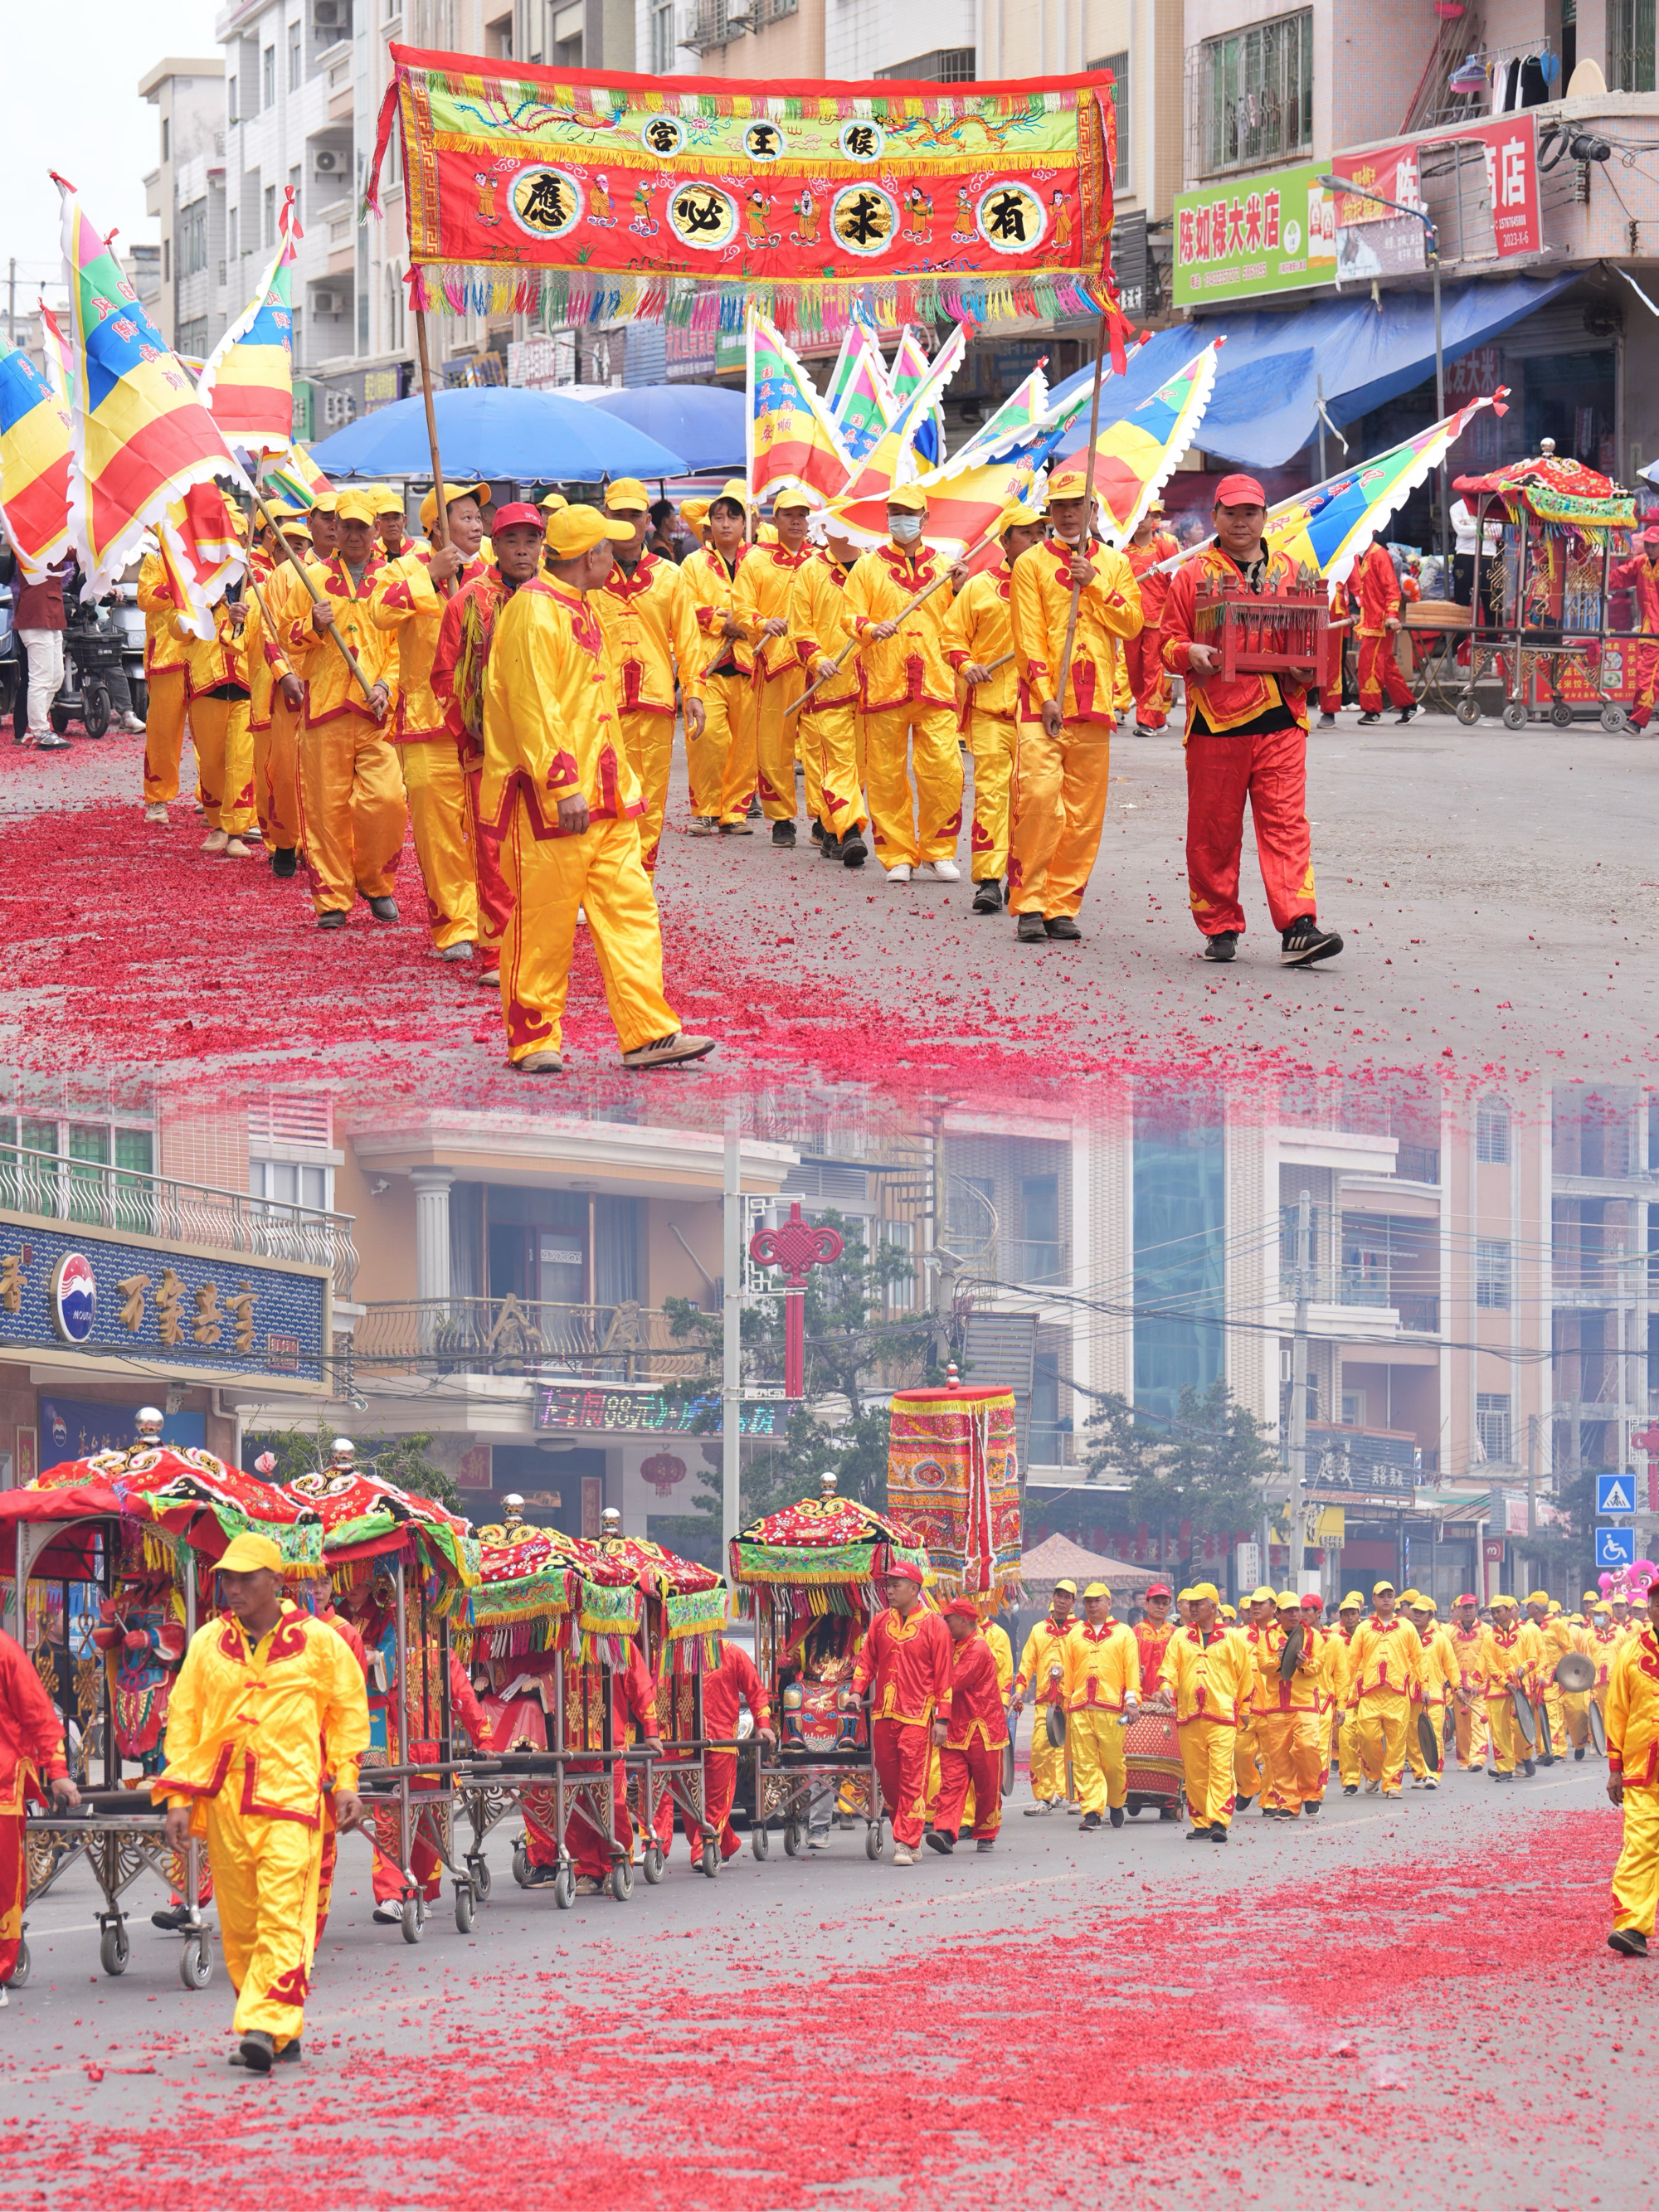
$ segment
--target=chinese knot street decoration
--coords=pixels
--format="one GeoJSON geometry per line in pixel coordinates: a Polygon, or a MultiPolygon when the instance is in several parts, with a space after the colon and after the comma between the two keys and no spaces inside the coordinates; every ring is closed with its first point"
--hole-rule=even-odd
{"type": "Polygon", "coordinates": [[[792,1201],[788,1218],[775,1228],[761,1229],[750,1241],[750,1257],[757,1265],[781,1268],[785,1296],[785,1392],[787,1398],[799,1399],[805,1395],[805,1340],[804,1293],[811,1267],[831,1263],[842,1256],[844,1241],[836,1230],[804,1219],[799,1201],[792,1201]]]}

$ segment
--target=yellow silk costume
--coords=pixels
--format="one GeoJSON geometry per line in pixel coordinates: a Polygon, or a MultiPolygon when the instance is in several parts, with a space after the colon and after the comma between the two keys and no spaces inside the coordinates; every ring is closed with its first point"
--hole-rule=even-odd
{"type": "Polygon", "coordinates": [[[1066,1644],[1063,1686],[1067,1717],[1066,1747],[1072,1759],[1077,1797],[1085,1815],[1122,1807],[1127,1797],[1127,1771],[1123,1747],[1125,1701],[1140,1694],[1139,1644],[1132,1629],[1120,1620],[1109,1620],[1095,1627],[1085,1620],[1066,1644]]]}
{"type": "MultiPolygon", "coordinates": [[[[798,716],[808,810],[838,841],[866,824],[861,787],[862,720],[856,662],[850,657],[837,675],[823,684],[798,716]]],[[[805,684],[811,684],[818,659],[837,659],[854,637],[847,597],[847,573],[829,556],[817,556],[797,572],[789,602],[790,635],[796,647],[805,684]]]]}
{"type": "Polygon", "coordinates": [[[1513,1774],[1516,1765],[1528,1755],[1515,1716],[1511,1692],[1516,1685],[1530,1694],[1531,1650],[1523,1629],[1518,1626],[1504,1633],[1491,1626],[1485,1631],[1480,1663],[1492,1752],[1492,1771],[1497,1774],[1513,1774]]]}
{"type": "Polygon", "coordinates": [[[1650,1936],[1654,1930],[1656,1904],[1659,1899],[1659,1643],[1650,1625],[1646,1623],[1623,1642],[1613,1665],[1605,1713],[1609,1771],[1623,1778],[1624,1838],[1613,1879],[1615,1929],[1633,1928],[1650,1936]]]}
{"type": "Polygon", "coordinates": [[[912,550],[890,542],[863,556],[852,568],[846,588],[848,611],[861,644],[858,659],[866,720],[867,790],[876,855],[885,868],[951,858],[961,826],[963,776],[955,726],[956,680],[941,641],[954,595],[945,558],[919,540],[912,550]],[[870,632],[903,616],[892,638],[878,641],[870,632]],[[921,605],[904,612],[913,597],[943,577],[921,605]]]}
{"type": "MultiPolygon", "coordinates": [[[[1461,1680],[1461,1665],[1446,1628],[1435,1621],[1425,1634],[1419,1632],[1423,1649],[1418,1712],[1427,1717],[1438,1741],[1443,1747],[1445,1712],[1461,1680]]],[[[1407,1730],[1407,1755],[1412,1774],[1428,1787],[1437,1786],[1437,1777],[1430,1771],[1414,1720],[1407,1730]]]]}
{"type": "MultiPolygon", "coordinates": [[[[279,641],[306,684],[306,702],[299,736],[299,773],[303,831],[316,914],[349,911],[359,893],[365,900],[392,894],[407,812],[403,781],[386,724],[379,723],[333,637],[316,630],[310,600],[302,592],[289,602],[289,634],[279,641]]],[[[340,556],[308,564],[307,574],[333,613],[338,637],[350,648],[369,687],[383,680],[392,694],[396,682],[394,639],[373,623],[371,610],[380,565],[371,558],[356,584],[340,556]]]]}
{"type": "Polygon", "coordinates": [[[1470,1630],[1455,1624],[1445,1632],[1457,1667],[1455,1717],[1457,1756],[1460,1765],[1467,1769],[1479,1768],[1485,1764],[1489,1745],[1486,1696],[1485,1666],[1486,1626],[1478,1620],[1470,1630]]]}
{"type": "Polygon", "coordinates": [[[744,819],[757,780],[756,710],[750,647],[746,635],[727,638],[724,626],[728,617],[735,621],[734,596],[736,576],[750,550],[743,547],[731,567],[712,544],[690,556],[680,568],[702,641],[702,690],[706,721],[702,738],[688,742],[688,778],[692,815],[732,825],[744,819]]]}
{"type": "Polygon", "coordinates": [[[1384,1796],[1400,1795],[1408,1729],[1414,1723],[1415,1700],[1420,1686],[1423,1647],[1413,1627],[1396,1613],[1385,1621],[1374,1615],[1362,1621],[1349,1645],[1346,1701],[1358,1736],[1358,1755],[1367,1782],[1380,1781],[1384,1796]]]}
{"type": "Polygon", "coordinates": [[[665,816],[676,721],[676,672],[684,700],[701,699],[704,646],[690,591],[676,564],[645,550],[630,573],[617,561],[589,600],[604,631],[616,686],[616,707],[622,738],[641,790],[645,807],[639,824],[642,860],[647,872],[654,872],[665,816]]]}
{"type": "Polygon", "coordinates": [[[167,1718],[166,1771],[150,1782],[153,1796],[191,1809],[192,1832],[206,1838],[228,1972],[239,1994],[233,2027],[238,2034],[267,2032],[279,2051],[300,2034],[314,1941],[325,1786],[354,1790],[369,1729],[364,1680],[352,1652],[333,1630],[284,1601],[278,1623],[255,1644],[230,1616],[207,1623],[193,1637],[172,1691],[167,1718]],[[325,1736],[331,1775],[325,1781],[320,1744],[325,1736]]]}
{"type": "Polygon", "coordinates": [[[968,695],[964,716],[974,769],[974,808],[970,835],[971,876],[975,882],[999,880],[1007,872],[1010,789],[1018,738],[1018,671],[1014,664],[1011,615],[1012,572],[1006,568],[974,575],[954,601],[943,628],[942,642],[946,659],[959,676],[963,665],[1005,664],[968,695]]]}
{"type": "Polygon", "coordinates": [[[1246,1632],[1252,1663],[1252,1711],[1263,1777],[1263,1809],[1298,1813],[1304,1803],[1322,1802],[1328,1761],[1325,1684],[1328,1670],[1325,1638],[1319,1631],[1304,1632],[1301,1652],[1288,1680],[1279,1671],[1287,1635],[1276,1621],[1246,1632]]]}
{"type": "Polygon", "coordinates": [[[171,627],[176,605],[160,554],[149,555],[140,565],[136,596],[145,619],[144,670],[149,696],[143,769],[143,795],[146,804],[167,802],[177,797],[187,711],[185,647],[171,627]]]}
{"type": "Polygon", "coordinates": [[[761,629],[769,620],[787,620],[797,573],[815,557],[809,547],[794,555],[777,544],[751,547],[739,564],[732,586],[732,611],[750,641],[749,652],[754,672],[755,726],[758,783],[763,814],[769,821],[793,820],[796,812],[794,773],[797,719],[786,711],[805,688],[798,656],[788,634],[763,638],[761,629]]]}
{"type": "Polygon", "coordinates": [[[1167,1646],[1159,1682],[1174,1699],[1189,1812],[1195,1826],[1225,1828],[1231,1824],[1235,1793],[1234,1761],[1237,1733],[1253,1695],[1254,1673],[1249,1650],[1242,1636],[1218,1625],[1206,1635],[1195,1626],[1177,1630],[1167,1646]]]}
{"type": "Polygon", "coordinates": [[[172,616],[169,625],[173,639],[183,646],[186,696],[196,753],[199,788],[209,827],[238,836],[255,824],[248,666],[250,652],[264,653],[257,605],[249,600],[251,628],[238,629],[223,599],[213,605],[214,635],[204,641],[185,627],[182,616],[172,616]]]}
{"type": "Polygon", "coordinates": [[[1052,1672],[1058,1668],[1062,1696],[1066,1646],[1081,1625],[1074,1617],[1058,1628],[1050,1616],[1036,1623],[1028,1634],[1014,1681],[1015,1694],[1031,1698],[1032,1710],[1030,1765],[1031,1792],[1038,1802],[1063,1802],[1066,1798],[1066,1750],[1048,1743],[1045,1723],[1046,1708],[1050,1699],[1052,1672]]]}
{"type": "Polygon", "coordinates": [[[299,733],[305,711],[303,698],[298,707],[289,707],[281,694],[281,677],[290,673],[303,687],[304,678],[287,643],[294,623],[312,604],[294,564],[284,559],[261,586],[270,623],[261,630],[272,682],[269,728],[255,732],[256,803],[265,842],[270,850],[296,850],[301,842],[299,782],[299,733]]]}

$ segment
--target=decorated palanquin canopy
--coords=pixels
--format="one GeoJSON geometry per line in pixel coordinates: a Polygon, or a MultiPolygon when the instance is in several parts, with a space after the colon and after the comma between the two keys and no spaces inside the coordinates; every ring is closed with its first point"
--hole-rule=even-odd
{"type": "Polygon", "coordinates": [[[720,1662],[720,1633],[729,1619],[729,1591],[725,1579],[715,1571],[646,1540],[616,1536],[586,1543],[569,1539],[580,1555],[592,1555],[612,1567],[623,1563],[631,1570],[636,1588],[657,1606],[652,1626],[659,1632],[673,1673],[690,1673],[718,1668],[720,1662]]]}
{"type": "Polygon", "coordinates": [[[323,1556],[332,1575],[349,1582],[366,1578],[399,1558],[422,1575],[428,1605],[441,1615],[464,1615],[469,1592],[478,1582],[477,1542],[468,1523],[429,1498],[405,1492],[365,1470],[327,1468],[299,1476],[284,1487],[288,1498],[313,1510],[321,1521],[323,1556]]]}
{"type": "Polygon", "coordinates": [[[788,333],[836,333],[861,301],[883,325],[922,319],[1075,319],[1116,310],[1109,262],[1115,127],[1109,72],[1004,83],[762,82],[581,72],[396,46],[365,202],[379,213],[379,185],[393,126],[401,131],[412,304],[465,313],[544,313],[550,324],[659,316],[699,331],[738,331],[751,303],[788,333]]]}
{"type": "Polygon", "coordinates": [[[1485,475],[1455,478],[1455,489],[1469,500],[1484,495],[1501,497],[1511,521],[1527,517],[1551,530],[1584,532],[1632,529],[1636,522],[1635,500],[1605,475],[1567,457],[1548,454],[1503,465],[1485,475]]]}
{"type": "Polygon", "coordinates": [[[1020,1599],[1021,1517],[1013,1393],[1008,1389],[963,1387],[896,1392],[891,1399],[887,1491],[890,1510],[918,1532],[940,1588],[976,1594],[995,1592],[1006,1601],[1020,1599]]]}
{"type": "Polygon", "coordinates": [[[913,1565],[924,1575],[928,1565],[926,1549],[908,1526],[850,1498],[832,1496],[803,1500],[753,1522],[731,1544],[731,1574],[742,1600],[752,1608],[757,1591],[793,1599],[795,1612],[867,1613],[884,1603],[883,1583],[896,1562],[913,1565]]]}
{"type": "Polygon", "coordinates": [[[479,1532],[479,1583],[472,1594],[471,1610],[474,1651],[485,1657],[504,1657],[568,1647],[579,1602],[580,1577],[554,1532],[532,1526],[508,1530],[498,1528],[479,1532]]]}
{"type": "MultiPolygon", "coordinates": [[[[315,1509],[201,1449],[161,1446],[105,1452],[54,1465],[25,1487],[0,1494],[0,1566],[15,1567],[15,1527],[20,1521],[62,1523],[115,1518],[129,1525],[148,1565],[162,1570],[175,1565],[174,1547],[185,1544],[210,1567],[237,1534],[251,1531],[275,1540],[285,1561],[296,1568],[318,1562],[322,1556],[323,1527],[315,1509]]],[[[34,1572],[82,1578],[93,1573],[95,1552],[89,1530],[66,1533],[34,1561],[34,1572]]]]}

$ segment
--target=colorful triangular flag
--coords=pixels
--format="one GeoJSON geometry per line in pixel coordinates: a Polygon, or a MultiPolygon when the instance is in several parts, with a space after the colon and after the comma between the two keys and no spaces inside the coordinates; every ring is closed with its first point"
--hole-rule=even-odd
{"type": "Polygon", "coordinates": [[[801,363],[768,318],[751,308],[747,332],[748,478],[751,496],[758,501],[787,485],[804,489],[818,501],[828,501],[845,486],[852,465],[832,420],[801,363]]]}
{"type": "Polygon", "coordinates": [[[64,556],[69,549],[69,482],[73,446],[73,413],[58,399],[52,384],[19,349],[0,344],[0,515],[26,577],[33,580],[64,556]]]}
{"type": "Polygon", "coordinates": [[[294,216],[294,188],[289,185],[279,220],[279,246],[249,306],[228,330],[204,363],[198,382],[199,393],[228,444],[248,458],[287,449],[293,435],[292,324],[291,292],[295,241],[301,236],[294,216]]]}

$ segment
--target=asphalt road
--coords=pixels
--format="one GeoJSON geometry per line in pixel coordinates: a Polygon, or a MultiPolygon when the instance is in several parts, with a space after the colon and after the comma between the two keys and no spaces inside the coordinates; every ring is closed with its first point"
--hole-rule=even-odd
{"type": "Polygon", "coordinates": [[[503,2204],[853,2205],[969,2186],[1019,2208],[1135,2200],[1158,2207],[1277,2197],[1344,2205],[1404,2189],[1417,2203],[1487,2207],[1645,2202],[1653,2148],[1650,1972],[1606,1950],[1606,1887],[1620,1826],[1594,1759],[1508,1785],[1454,1773],[1437,1793],[1334,1800],[1291,1829],[1243,1813],[1223,1850],[1151,1816],[1085,1838],[1069,1817],[1009,1815],[995,1853],[871,1866],[860,1832],[838,1834],[823,1856],[734,1860],[712,1884],[687,1867],[683,1841],[660,1887],[559,1910],[510,1881],[504,1829],[490,1839],[494,1893],[465,1938],[442,1907],[417,1948],[369,1922],[368,1846],[349,1841],[307,2013],[304,2064],[260,2081],[227,2067],[231,1997],[221,1966],[205,1992],[179,1987],[177,1942],[143,1924],[159,1886],[137,1885],[132,1962],[119,1980],[99,1973],[88,1881],[77,1870],[29,1913],[33,1979],[0,2020],[13,2201],[121,2208],[228,2203],[432,2205],[479,2197],[503,2204]]]}

